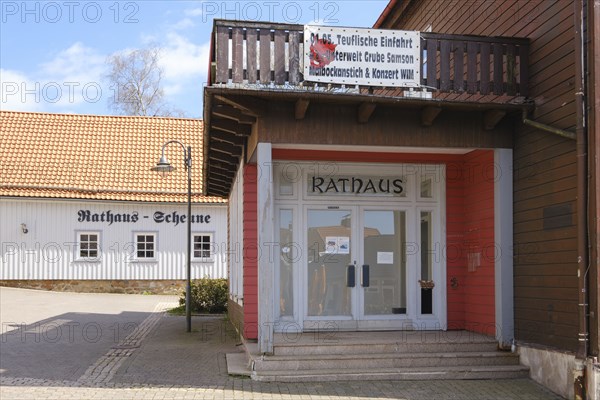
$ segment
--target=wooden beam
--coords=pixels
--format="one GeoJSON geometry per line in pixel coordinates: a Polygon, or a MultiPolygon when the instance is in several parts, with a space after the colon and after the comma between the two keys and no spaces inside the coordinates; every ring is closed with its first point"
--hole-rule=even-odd
{"type": "Polygon", "coordinates": [[[376,107],[376,103],[370,103],[364,102],[359,105],[358,110],[357,117],[358,123],[362,123],[363,124],[368,122],[370,118],[376,107]]]}
{"type": "Polygon", "coordinates": [[[237,95],[231,95],[227,96],[215,94],[214,98],[221,102],[232,106],[238,109],[244,113],[257,117],[261,117],[266,113],[268,104],[265,100],[254,97],[243,96],[237,95]]]}
{"type": "Polygon", "coordinates": [[[207,179],[209,183],[220,187],[224,189],[228,189],[231,185],[231,180],[221,178],[215,175],[212,176],[207,179]]]}
{"type": "Polygon", "coordinates": [[[491,109],[493,110],[489,110],[484,113],[484,128],[487,130],[491,130],[495,128],[495,127],[506,114],[506,111],[497,109],[491,109]]]}
{"type": "Polygon", "coordinates": [[[233,120],[241,124],[252,124],[257,121],[255,117],[243,114],[240,110],[226,104],[218,104],[213,107],[211,111],[213,115],[219,117],[233,120]]]}
{"type": "Polygon", "coordinates": [[[209,169],[216,168],[214,169],[220,170],[225,173],[230,173],[235,175],[235,174],[237,170],[237,166],[233,166],[230,164],[221,162],[217,160],[213,160],[209,159],[208,160],[209,169]]]}
{"type": "Polygon", "coordinates": [[[422,109],[421,114],[421,122],[423,126],[432,126],[433,123],[435,119],[439,114],[442,110],[442,107],[428,106],[422,109]]]}
{"type": "Polygon", "coordinates": [[[210,138],[225,142],[231,143],[231,144],[239,146],[243,146],[245,141],[245,136],[239,136],[235,134],[229,132],[221,131],[211,131],[209,135],[210,138]]]}
{"type": "Polygon", "coordinates": [[[219,197],[228,198],[229,194],[229,193],[223,190],[219,190],[211,188],[210,187],[207,191],[207,195],[210,196],[214,196],[219,197]]]}
{"type": "Polygon", "coordinates": [[[211,160],[219,161],[219,162],[227,164],[235,168],[236,168],[239,163],[239,159],[226,154],[221,152],[214,151],[209,153],[208,157],[210,161],[211,160]]]}
{"type": "Polygon", "coordinates": [[[212,119],[211,122],[211,128],[213,129],[222,131],[234,134],[240,136],[247,136],[251,134],[251,127],[247,125],[242,125],[232,120],[228,119],[212,119]]]}
{"type": "Polygon", "coordinates": [[[218,182],[210,181],[208,183],[209,188],[210,188],[220,194],[220,195],[225,197],[229,193],[230,187],[229,185],[229,188],[226,184],[222,184],[218,182]]]}
{"type": "Polygon", "coordinates": [[[219,168],[212,166],[209,167],[208,175],[206,176],[210,177],[212,174],[216,174],[227,178],[231,180],[235,177],[235,172],[233,169],[229,169],[219,168]]]}
{"type": "Polygon", "coordinates": [[[308,99],[303,99],[301,98],[296,101],[295,106],[295,117],[297,120],[301,120],[305,118],[305,115],[309,106],[310,102],[308,99]]]}
{"type": "Polygon", "coordinates": [[[218,177],[216,178],[226,181],[231,182],[233,181],[233,177],[229,175],[225,175],[220,173],[215,170],[211,170],[208,176],[209,178],[213,176],[218,177]]]}
{"type": "Polygon", "coordinates": [[[226,142],[222,142],[211,140],[209,143],[209,152],[213,150],[218,151],[237,157],[241,156],[242,152],[242,147],[233,145],[226,142]]]}

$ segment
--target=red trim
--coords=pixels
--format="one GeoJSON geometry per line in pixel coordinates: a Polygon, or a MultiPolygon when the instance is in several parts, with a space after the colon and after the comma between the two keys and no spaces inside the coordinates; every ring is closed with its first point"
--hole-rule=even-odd
{"type": "Polygon", "coordinates": [[[424,153],[380,153],[349,151],[308,150],[286,149],[272,149],[272,159],[306,161],[354,162],[406,163],[420,163],[425,162],[438,164],[459,161],[462,159],[462,155],[446,154],[424,153]]]}
{"type": "Polygon", "coordinates": [[[247,339],[258,339],[258,334],[258,252],[257,205],[257,166],[248,164],[244,166],[243,177],[243,306],[244,328],[243,336],[247,339]]]}
{"type": "Polygon", "coordinates": [[[379,28],[387,18],[398,2],[398,0],[390,0],[390,1],[379,17],[378,19],[373,26],[373,28],[379,28]]]}

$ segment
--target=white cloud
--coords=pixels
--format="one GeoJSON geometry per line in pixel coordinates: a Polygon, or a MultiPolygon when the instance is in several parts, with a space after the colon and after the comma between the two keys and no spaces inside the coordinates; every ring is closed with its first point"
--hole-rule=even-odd
{"type": "Polygon", "coordinates": [[[84,105],[94,104],[106,99],[110,94],[108,88],[103,87],[102,81],[105,70],[105,56],[77,41],[67,48],[56,53],[51,60],[41,63],[32,73],[10,70],[0,70],[0,79],[2,87],[1,104],[3,109],[30,111],[61,112],[66,109],[72,110],[84,105]]]}
{"type": "Polygon", "coordinates": [[[0,69],[0,105],[2,110],[23,111],[38,111],[42,110],[42,103],[40,83],[35,81],[22,72],[12,70],[0,69]]]}
{"type": "Polygon", "coordinates": [[[193,78],[197,78],[206,74],[208,65],[210,46],[209,42],[202,44],[196,44],[192,42],[187,38],[177,33],[172,32],[167,34],[167,42],[164,47],[164,51],[161,63],[165,73],[165,79],[171,83],[181,82],[193,78]]]}
{"type": "Polygon", "coordinates": [[[192,8],[194,9],[189,9],[185,10],[185,15],[191,17],[195,17],[200,16],[204,13],[203,12],[202,8],[192,8]]]}
{"type": "Polygon", "coordinates": [[[193,27],[196,25],[191,18],[185,18],[172,25],[173,30],[182,30],[193,27]]]}
{"type": "Polygon", "coordinates": [[[58,75],[67,76],[79,75],[83,72],[89,73],[97,72],[103,65],[105,61],[105,56],[98,54],[94,49],[84,46],[81,42],[77,42],[66,49],[61,51],[50,61],[41,64],[41,71],[45,74],[54,76],[58,75]]]}

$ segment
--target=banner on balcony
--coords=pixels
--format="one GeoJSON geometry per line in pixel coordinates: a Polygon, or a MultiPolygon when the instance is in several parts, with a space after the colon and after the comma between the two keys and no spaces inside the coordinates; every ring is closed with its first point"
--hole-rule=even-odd
{"type": "Polygon", "coordinates": [[[415,31],[383,30],[316,26],[305,25],[304,30],[304,80],[318,82],[354,85],[398,87],[420,87],[420,33],[415,31]]]}

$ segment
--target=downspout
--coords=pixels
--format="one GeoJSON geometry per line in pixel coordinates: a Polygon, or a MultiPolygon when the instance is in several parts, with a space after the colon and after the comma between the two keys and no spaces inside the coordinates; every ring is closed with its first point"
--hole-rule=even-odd
{"type": "Polygon", "coordinates": [[[583,0],[575,0],[575,50],[576,58],[575,66],[576,72],[575,81],[576,91],[575,95],[576,105],[577,190],[577,226],[578,248],[579,328],[579,342],[577,358],[581,360],[586,359],[588,352],[588,341],[589,337],[587,318],[588,308],[587,293],[587,276],[589,264],[587,218],[587,186],[588,182],[587,173],[587,153],[585,87],[585,31],[583,13],[584,13],[583,0]]]}
{"type": "Polygon", "coordinates": [[[575,30],[575,75],[576,127],[577,181],[577,236],[578,268],[577,273],[578,281],[579,331],[576,358],[579,362],[574,372],[574,389],[575,399],[585,399],[586,378],[584,361],[587,357],[589,336],[588,325],[588,275],[589,265],[587,215],[588,211],[587,206],[588,183],[587,170],[587,151],[585,93],[586,70],[585,66],[586,34],[584,14],[585,10],[583,0],[575,0],[574,20],[575,30]]]}

